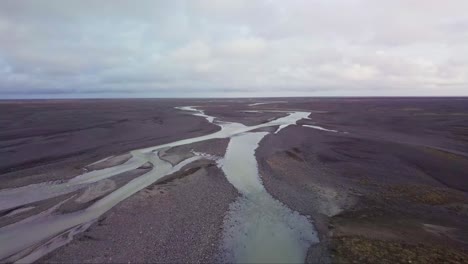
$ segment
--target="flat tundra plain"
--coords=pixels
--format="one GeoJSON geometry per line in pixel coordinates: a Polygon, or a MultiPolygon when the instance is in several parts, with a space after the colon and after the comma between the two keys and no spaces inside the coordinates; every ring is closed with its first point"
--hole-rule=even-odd
{"type": "Polygon", "coordinates": [[[141,99],[0,101],[0,253],[0,261],[5,262],[162,262],[166,263],[235,262],[376,263],[468,263],[468,98],[254,98],[248,99],[141,99]]]}

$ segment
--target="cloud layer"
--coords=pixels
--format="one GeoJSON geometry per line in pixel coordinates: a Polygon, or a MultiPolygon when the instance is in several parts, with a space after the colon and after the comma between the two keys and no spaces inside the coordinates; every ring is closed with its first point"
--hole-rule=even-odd
{"type": "Polygon", "coordinates": [[[69,1],[57,0],[2,0],[0,4],[0,98],[27,97],[150,97],[233,96],[372,95],[468,95],[468,0],[395,0],[391,1],[359,0],[291,0],[287,1],[207,0],[160,0],[156,1],[92,0],[69,1]]]}

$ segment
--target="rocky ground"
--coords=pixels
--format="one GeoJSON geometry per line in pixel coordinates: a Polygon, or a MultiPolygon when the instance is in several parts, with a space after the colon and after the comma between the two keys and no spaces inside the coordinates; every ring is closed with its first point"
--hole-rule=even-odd
{"type": "MultiPolygon", "coordinates": [[[[0,111],[11,115],[2,115],[0,122],[0,188],[9,188],[33,183],[70,178],[80,173],[88,164],[112,155],[118,156],[110,162],[123,162],[126,151],[209,133],[219,129],[203,119],[173,109],[176,105],[197,105],[221,120],[241,122],[247,125],[259,124],[285,114],[248,112],[259,110],[312,110],[311,120],[302,120],[299,125],[287,127],[277,134],[269,134],[262,140],[256,153],[261,177],[268,192],[292,209],[312,217],[322,241],[309,249],[307,262],[360,263],[468,263],[468,99],[458,98],[288,98],[281,99],[158,100],[88,100],[0,102],[0,111]],[[303,126],[305,124],[337,131],[325,131],[303,126]],[[270,104],[251,104],[274,101],[270,104]]],[[[160,180],[116,206],[75,240],[41,259],[46,262],[216,262],[223,219],[229,205],[238,195],[213,160],[194,163],[180,172],[160,180]]],[[[222,156],[228,140],[211,140],[167,150],[160,157],[172,163],[178,162],[192,150],[222,156]]],[[[0,225],[7,225],[13,221],[7,212],[1,212],[0,225]]],[[[44,210],[54,201],[48,201],[32,210],[44,210]]],[[[122,183],[136,176],[122,175],[122,183]]],[[[63,210],[78,210],[68,204],[63,210]]]]}
{"type": "MultiPolygon", "coordinates": [[[[194,164],[180,172],[163,179],[150,186],[116,206],[76,240],[40,260],[40,262],[59,263],[70,262],[89,263],[94,262],[135,263],[211,263],[216,262],[224,215],[229,205],[237,196],[237,192],[227,181],[220,170],[214,163],[205,161],[194,164]]],[[[202,150],[214,155],[224,151],[227,142],[223,140],[215,140],[203,145],[197,144],[183,147],[200,151],[202,150]]],[[[182,155],[186,153],[185,149],[177,149],[173,151],[182,155]]]]}
{"type": "Polygon", "coordinates": [[[294,209],[313,216],[321,235],[323,247],[318,246],[309,250],[310,262],[316,260],[318,255],[321,261],[344,263],[462,263],[468,262],[468,201],[467,197],[468,157],[468,100],[428,99],[409,99],[353,100],[349,99],[315,103],[297,103],[303,108],[325,111],[312,115],[312,123],[346,133],[335,133],[298,127],[290,127],[276,135],[265,138],[256,154],[261,163],[260,170],[268,190],[276,197],[294,209]]]}

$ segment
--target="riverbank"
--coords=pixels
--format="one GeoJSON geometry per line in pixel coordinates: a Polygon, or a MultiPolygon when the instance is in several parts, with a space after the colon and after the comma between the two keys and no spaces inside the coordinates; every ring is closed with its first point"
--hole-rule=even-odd
{"type": "Polygon", "coordinates": [[[336,105],[326,106],[324,102],[315,103],[315,109],[325,112],[312,114],[311,118],[315,125],[320,125],[330,130],[306,129],[299,127],[290,127],[275,135],[270,135],[262,141],[256,157],[260,160],[260,170],[267,190],[294,210],[313,216],[322,242],[309,251],[309,261],[332,262],[340,263],[357,261],[361,263],[422,263],[435,262],[462,263],[467,261],[468,229],[468,201],[465,186],[468,168],[468,160],[466,156],[468,128],[466,107],[456,101],[446,101],[409,99],[400,101],[383,100],[379,102],[368,100],[359,100],[355,103],[342,100],[342,110],[336,105]]]}
{"type": "MultiPolygon", "coordinates": [[[[162,144],[180,139],[209,134],[220,129],[202,117],[195,117],[173,108],[182,105],[195,105],[217,120],[236,122],[251,126],[263,124],[285,116],[285,111],[310,111],[310,115],[276,133],[278,126],[258,128],[254,131],[270,132],[260,142],[255,154],[259,167],[259,173],[266,190],[276,199],[292,210],[311,217],[321,241],[309,249],[306,261],[311,263],[361,260],[370,263],[379,255],[381,259],[393,262],[424,261],[413,256],[420,254],[431,256],[428,260],[463,260],[466,248],[467,199],[465,189],[467,162],[463,151],[467,145],[465,128],[468,112],[464,103],[458,100],[390,99],[288,99],[288,103],[250,100],[188,101],[153,102],[158,116],[167,117],[162,126],[154,125],[151,129],[152,139],[137,140],[127,146],[148,147],[151,140],[162,144]]],[[[228,181],[216,161],[207,159],[194,163],[129,197],[106,213],[84,233],[77,235],[75,240],[41,259],[47,262],[92,261],[131,262],[202,262],[218,260],[225,220],[230,205],[240,194],[228,181]]],[[[85,154],[59,160],[53,158],[42,164],[26,169],[19,167],[1,176],[3,188],[12,187],[51,180],[66,179],[83,171],[115,166],[126,161],[125,151],[111,151],[126,145],[105,143],[99,151],[87,150],[85,154]],[[100,153],[108,152],[114,158],[92,166],[85,166],[104,158],[100,153]]],[[[192,156],[191,150],[219,157],[224,155],[228,141],[217,139],[168,149],[159,157],[173,165],[192,156]]],[[[9,224],[13,213],[16,221],[49,208],[58,201],[76,195],[83,197],[82,192],[73,192],[65,197],[56,198],[3,213],[2,223],[9,224]]],[[[137,137],[141,128],[136,122],[127,124],[134,128],[128,131],[117,124],[109,127],[109,139],[122,133],[127,137],[137,137]],[[136,134],[125,132],[134,130],[136,134]]],[[[136,173],[118,176],[114,189],[139,176],[151,168],[145,164],[136,173]]],[[[93,137],[94,129],[62,134],[66,142],[75,137],[93,137]]],[[[23,155],[33,157],[21,143],[4,149],[23,155]]],[[[66,202],[60,211],[70,213],[84,206],[66,202]]],[[[151,104],[144,102],[143,108],[135,111],[142,116],[151,104]]],[[[106,195],[107,185],[102,185],[98,195],[106,195]]],[[[61,151],[73,151],[74,145],[66,145],[61,151]]],[[[53,144],[46,135],[44,144],[53,144]]],[[[112,111],[119,112],[118,104],[113,103],[115,107],[112,111]]],[[[32,135],[40,143],[41,136],[32,135]]]]}

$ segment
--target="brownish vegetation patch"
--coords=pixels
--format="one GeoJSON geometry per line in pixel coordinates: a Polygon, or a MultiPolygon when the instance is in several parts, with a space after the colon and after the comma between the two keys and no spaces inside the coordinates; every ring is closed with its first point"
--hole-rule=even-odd
{"type": "Polygon", "coordinates": [[[333,262],[336,263],[390,263],[464,263],[468,263],[468,253],[458,249],[432,246],[417,244],[417,245],[391,241],[385,241],[365,238],[360,236],[345,236],[333,239],[332,244],[333,262]]]}
{"type": "Polygon", "coordinates": [[[466,197],[462,193],[446,188],[438,188],[430,186],[418,185],[397,185],[388,187],[383,194],[385,198],[403,198],[403,199],[418,203],[432,205],[444,205],[454,203],[462,203],[466,202],[466,197]]]}
{"type": "Polygon", "coordinates": [[[453,161],[463,162],[467,162],[468,160],[464,157],[458,154],[446,151],[433,148],[429,147],[422,147],[423,151],[430,153],[442,159],[447,159],[453,161]]]}

